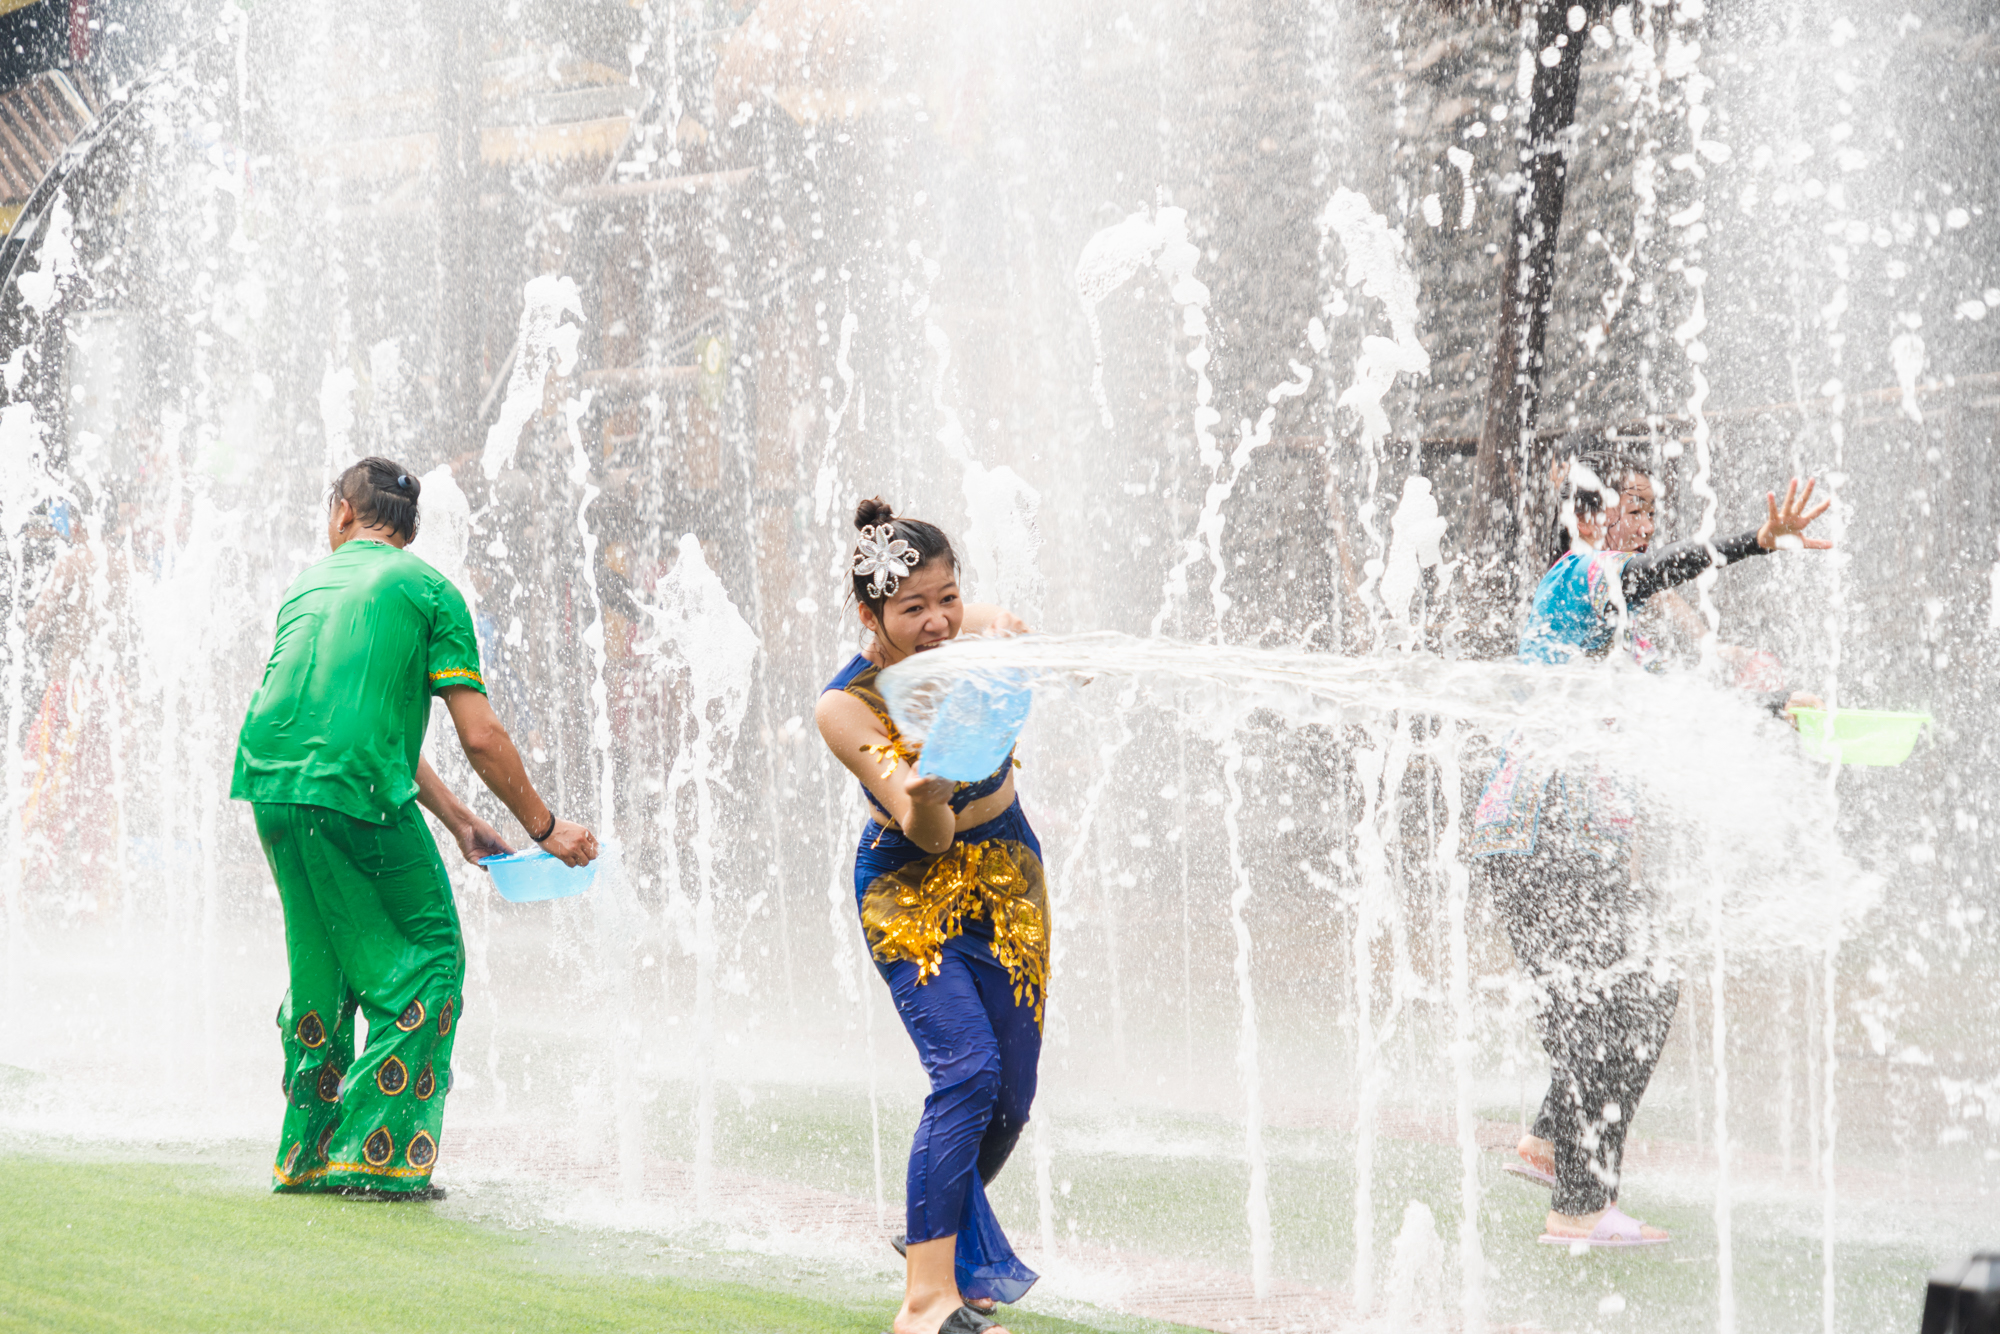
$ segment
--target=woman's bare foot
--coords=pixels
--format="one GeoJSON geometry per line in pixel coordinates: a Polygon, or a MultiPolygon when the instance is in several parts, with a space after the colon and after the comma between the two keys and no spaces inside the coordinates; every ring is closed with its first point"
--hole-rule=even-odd
{"type": "MultiPolygon", "coordinates": [[[[1574,1216],[1562,1214],[1552,1210],[1548,1213],[1545,1226],[1547,1235],[1580,1240],[1588,1239],[1599,1222],[1613,1205],[1585,1215],[1574,1216]]],[[[1669,1235],[1662,1230],[1640,1222],[1639,1231],[1642,1240],[1667,1240],[1669,1235]]]]}
{"type": "MultiPolygon", "coordinates": [[[[961,1306],[975,1305],[964,1299],[957,1287],[954,1269],[955,1237],[949,1236],[906,1246],[906,1297],[893,1322],[893,1334],[938,1334],[941,1328],[961,1306]]],[[[1005,1328],[995,1325],[986,1334],[1008,1334],[1005,1328]]],[[[992,1306],[986,1305],[982,1312],[990,1311],[992,1306]]]]}
{"type": "Polygon", "coordinates": [[[1535,1169],[1554,1176],[1553,1146],[1550,1142],[1532,1135],[1524,1135],[1517,1144],[1517,1153],[1522,1160],[1535,1169]]]}
{"type": "MultiPolygon", "coordinates": [[[[960,1301],[953,1298],[942,1298],[916,1305],[907,1300],[893,1322],[893,1334],[935,1334],[957,1309],[961,1305],[970,1306],[990,1315],[992,1308],[990,1304],[982,1308],[970,1301],[960,1301]]],[[[1004,1326],[994,1325],[984,1334],[1010,1334],[1004,1326]]]]}

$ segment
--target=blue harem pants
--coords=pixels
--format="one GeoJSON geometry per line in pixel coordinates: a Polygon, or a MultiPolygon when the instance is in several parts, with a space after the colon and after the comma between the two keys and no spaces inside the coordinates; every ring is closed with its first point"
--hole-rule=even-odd
{"type": "MultiPolygon", "coordinates": [[[[1027,1122],[1036,1087],[1041,1038],[1034,1002],[1016,1003],[1014,985],[980,932],[984,922],[971,922],[969,931],[945,942],[938,974],[924,981],[916,961],[876,962],[932,1086],[912,1144],[906,1180],[906,1239],[913,1244],[955,1235],[957,1282],[964,1297],[1016,1302],[1039,1277],[1018,1260],[987,1200],[985,1188],[1007,1162],[1027,1122]]],[[[856,870],[858,896],[881,873],[926,855],[894,830],[870,824],[863,837],[856,870]]],[[[997,837],[1023,843],[1039,857],[1039,843],[1017,804],[995,820],[959,834],[956,841],[975,842],[997,837]]]]}
{"type": "Polygon", "coordinates": [[[984,940],[961,935],[946,944],[938,976],[919,982],[920,966],[907,960],[879,966],[932,1086],[911,1148],[906,1187],[906,1236],[912,1244],[958,1233],[967,1214],[967,1197],[995,1178],[1008,1159],[1026,1125],[1035,1092],[1041,1038],[1032,1003],[1015,1004],[1013,983],[984,940]]]}

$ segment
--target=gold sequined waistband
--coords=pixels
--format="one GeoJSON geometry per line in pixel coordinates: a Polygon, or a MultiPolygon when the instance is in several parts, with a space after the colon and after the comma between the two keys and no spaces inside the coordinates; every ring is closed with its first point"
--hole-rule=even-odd
{"type": "Polygon", "coordinates": [[[1005,838],[957,843],[942,853],[916,859],[871,881],[863,897],[862,922],[874,958],[883,963],[905,960],[918,964],[924,982],[939,973],[945,941],[961,934],[966,920],[983,918],[993,926],[992,953],[1013,981],[1016,1004],[1032,1003],[1040,1023],[1046,991],[1049,941],[1048,901],[1041,861],[1027,844],[1005,838]]]}

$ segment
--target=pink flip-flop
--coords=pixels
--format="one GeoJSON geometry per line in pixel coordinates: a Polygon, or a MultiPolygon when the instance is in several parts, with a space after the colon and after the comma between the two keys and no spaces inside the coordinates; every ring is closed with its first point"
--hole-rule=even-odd
{"type": "Polygon", "coordinates": [[[1614,1204],[1607,1208],[1587,1237],[1563,1236],[1545,1232],[1538,1240],[1542,1244],[1567,1247],[1579,1245],[1607,1249],[1642,1247],[1666,1244],[1670,1237],[1648,1238],[1641,1233],[1642,1222],[1627,1215],[1614,1204]]]}
{"type": "Polygon", "coordinates": [[[1513,1159],[1505,1161],[1500,1165],[1502,1171],[1516,1176],[1541,1187],[1553,1189],[1557,1183],[1555,1176],[1551,1173],[1543,1171],[1525,1160],[1513,1159]]]}

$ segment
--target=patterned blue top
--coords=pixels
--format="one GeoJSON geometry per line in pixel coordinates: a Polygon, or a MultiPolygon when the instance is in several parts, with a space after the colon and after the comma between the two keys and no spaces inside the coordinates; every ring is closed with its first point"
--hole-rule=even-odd
{"type": "MultiPolygon", "coordinates": [[[[1510,736],[1476,806],[1469,849],[1471,857],[1532,854],[1536,847],[1545,804],[1553,802],[1563,813],[1577,848],[1606,861],[1619,860],[1630,844],[1635,813],[1629,792],[1612,776],[1596,771],[1567,774],[1540,760],[1516,738],[1510,736]]],[[[1561,557],[1538,582],[1517,657],[1523,664],[1552,665],[1607,658],[1615,646],[1652,670],[1658,667],[1656,650],[1633,632],[1631,615],[1645,599],[1627,599],[1623,577],[1626,566],[1638,553],[1577,548],[1561,557]]]]}
{"type": "Polygon", "coordinates": [[[1630,631],[1630,615],[1643,605],[1644,598],[1628,600],[1623,589],[1623,569],[1638,553],[1622,551],[1596,551],[1587,548],[1571,550],[1553,565],[1536,586],[1529,622],[1522,636],[1518,657],[1523,663],[1553,665],[1608,656],[1616,639],[1645,665],[1652,666],[1650,649],[1630,631]]]}
{"type": "MultiPolygon", "coordinates": [[[[1695,578],[1705,571],[1765,554],[1754,529],[1713,543],[1696,539],[1648,553],[1572,548],[1539,581],[1517,657],[1525,664],[1556,665],[1626,653],[1650,672],[1663,669],[1658,650],[1634,631],[1633,615],[1654,593],[1695,578]]],[[[1476,808],[1468,852],[1474,857],[1534,853],[1545,804],[1553,802],[1565,816],[1572,839],[1579,848],[1607,861],[1624,858],[1633,833],[1636,809],[1631,788],[1616,776],[1594,768],[1574,774],[1562,772],[1510,736],[1476,808]]]]}
{"type": "MultiPolygon", "coordinates": [[[[861,700],[880,720],[898,762],[915,762],[918,752],[903,740],[876,685],[880,668],[863,654],[856,654],[823,689],[822,693],[838,691],[850,694],[861,700]]],[[[948,804],[955,813],[964,811],[971,803],[999,791],[1017,763],[1011,754],[986,778],[970,783],[956,783],[948,804]]],[[[889,813],[864,783],[863,791],[870,804],[887,817],[889,813]]]]}

